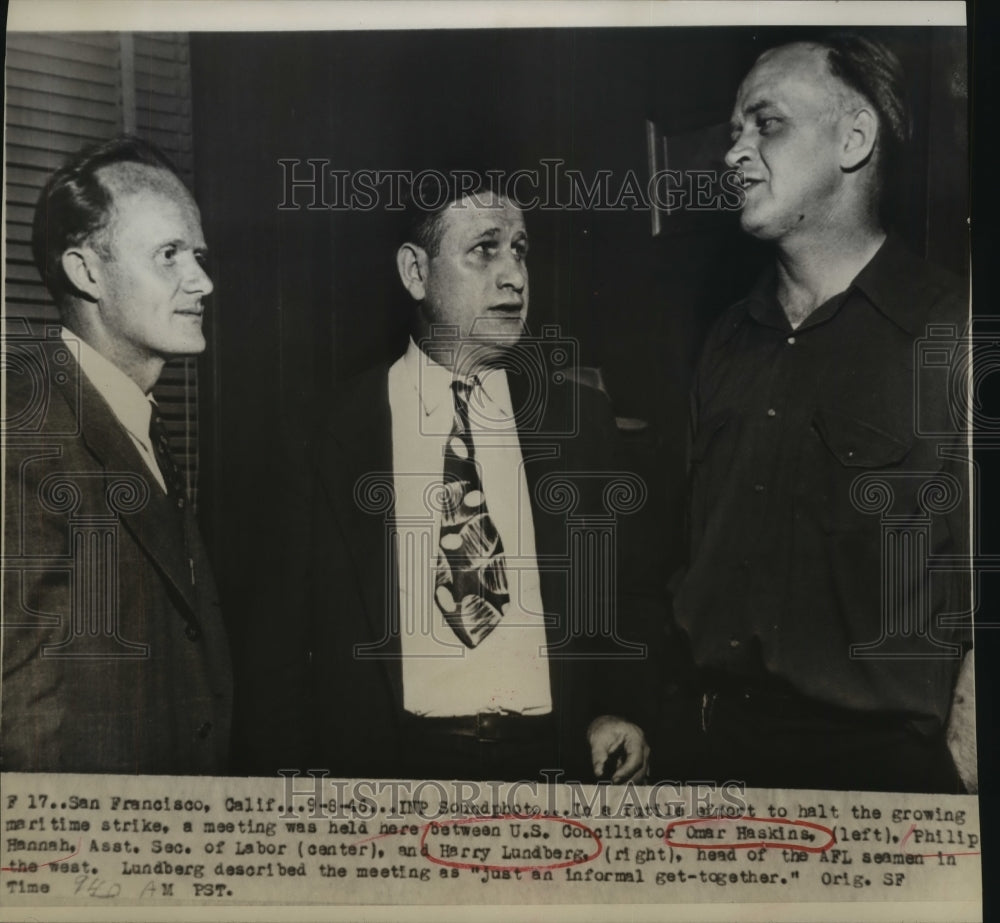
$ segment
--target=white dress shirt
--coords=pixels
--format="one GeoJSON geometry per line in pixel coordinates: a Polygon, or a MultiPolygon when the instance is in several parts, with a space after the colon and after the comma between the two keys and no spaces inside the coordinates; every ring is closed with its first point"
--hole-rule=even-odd
{"type": "Polygon", "coordinates": [[[396,498],[395,513],[399,537],[399,593],[404,709],[414,714],[431,717],[463,716],[486,712],[547,714],[552,708],[542,605],[530,501],[505,371],[485,370],[469,398],[470,424],[487,507],[503,543],[511,603],[495,629],[476,648],[466,649],[448,625],[433,598],[441,515],[430,498],[443,479],[445,444],[453,426],[454,408],[451,371],[430,359],[411,339],[406,353],[389,369],[388,390],[392,422],[393,475],[396,498]]]}
{"type": "Polygon", "coordinates": [[[157,463],[149,438],[149,431],[153,402],[129,376],[69,330],[63,326],[59,334],[78,360],[83,373],[108,405],[113,414],[125,430],[161,489],[167,493],[166,483],[157,463]]]}

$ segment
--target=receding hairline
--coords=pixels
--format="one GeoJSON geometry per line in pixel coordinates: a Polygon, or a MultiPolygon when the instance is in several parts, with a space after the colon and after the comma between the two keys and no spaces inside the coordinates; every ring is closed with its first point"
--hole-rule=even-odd
{"type": "Polygon", "coordinates": [[[761,65],[766,65],[771,59],[783,55],[813,62],[816,66],[816,75],[822,78],[832,101],[839,111],[844,111],[852,105],[862,102],[870,103],[863,95],[834,72],[830,56],[831,48],[820,42],[803,40],[784,44],[766,50],[759,55],[744,81],[761,65]]]}
{"type": "Polygon", "coordinates": [[[148,192],[156,193],[194,204],[193,198],[187,188],[177,175],[165,168],[142,163],[128,161],[104,165],[94,172],[95,177],[108,192],[113,200],[122,197],[148,192]]]}
{"type": "Polygon", "coordinates": [[[128,198],[145,194],[159,195],[194,211],[200,217],[200,212],[193,196],[178,176],[167,168],[138,162],[126,161],[104,165],[94,172],[95,178],[108,193],[110,202],[102,223],[91,235],[91,243],[99,249],[108,250],[113,236],[119,203],[128,198]]]}

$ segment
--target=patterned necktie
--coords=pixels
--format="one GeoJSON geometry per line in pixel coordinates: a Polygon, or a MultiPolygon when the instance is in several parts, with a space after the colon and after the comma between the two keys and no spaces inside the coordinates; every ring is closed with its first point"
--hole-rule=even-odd
{"type": "Polygon", "coordinates": [[[468,398],[477,378],[469,382],[453,380],[455,415],[452,429],[445,448],[442,517],[436,576],[435,599],[446,621],[466,647],[473,648],[483,641],[497,625],[510,598],[507,583],[502,542],[488,512],[474,451],[469,419],[468,398]]]}
{"type": "Polygon", "coordinates": [[[186,486],[184,478],[174,461],[170,450],[169,439],[165,424],[155,403],[151,403],[151,410],[149,435],[155,458],[167,488],[168,497],[177,510],[183,512],[186,501],[186,486]]]}

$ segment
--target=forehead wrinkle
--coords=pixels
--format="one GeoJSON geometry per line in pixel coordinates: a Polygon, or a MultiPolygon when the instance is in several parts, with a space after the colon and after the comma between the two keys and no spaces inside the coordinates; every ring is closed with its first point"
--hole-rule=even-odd
{"type": "Polygon", "coordinates": [[[731,131],[735,131],[739,129],[742,123],[743,118],[752,116],[760,111],[769,107],[780,108],[777,103],[767,98],[763,98],[752,103],[736,109],[729,122],[729,127],[731,131]]]}
{"type": "Polygon", "coordinates": [[[442,214],[443,223],[441,239],[450,234],[458,235],[462,238],[497,238],[508,232],[513,235],[526,233],[523,216],[519,208],[501,197],[491,196],[491,200],[485,203],[473,203],[466,197],[450,205],[442,214]]]}
{"type": "Polygon", "coordinates": [[[483,198],[477,194],[467,195],[453,202],[448,206],[447,210],[459,214],[469,213],[477,217],[489,218],[499,213],[503,215],[510,214],[522,215],[519,207],[505,197],[489,190],[483,198]]]}
{"type": "MultiPolygon", "coordinates": [[[[493,225],[493,227],[485,228],[474,231],[476,237],[499,237],[503,234],[504,229],[498,225],[493,225]]],[[[523,230],[523,228],[515,228],[512,233],[516,233],[523,230]]]]}

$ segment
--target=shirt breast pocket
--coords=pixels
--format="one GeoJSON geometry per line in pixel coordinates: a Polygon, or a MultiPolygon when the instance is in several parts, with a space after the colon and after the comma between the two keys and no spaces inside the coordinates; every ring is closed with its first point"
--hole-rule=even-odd
{"type": "Polygon", "coordinates": [[[859,509],[852,499],[851,488],[854,480],[868,471],[893,470],[903,465],[913,446],[913,435],[890,431],[889,427],[854,415],[830,408],[820,408],[814,413],[813,424],[817,454],[812,460],[806,459],[805,481],[808,495],[817,508],[819,519],[826,528],[836,530],[872,527],[872,514],[859,509]]]}

